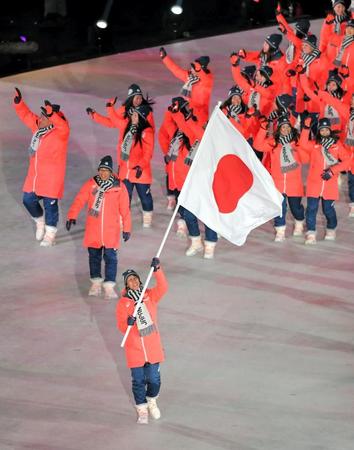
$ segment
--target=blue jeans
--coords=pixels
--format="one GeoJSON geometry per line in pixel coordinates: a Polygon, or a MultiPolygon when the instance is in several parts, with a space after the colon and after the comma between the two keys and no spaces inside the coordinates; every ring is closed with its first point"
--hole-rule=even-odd
{"type": "Polygon", "coordinates": [[[136,405],[145,404],[147,401],[146,397],[156,397],[159,393],[161,384],[160,373],[160,367],[159,363],[151,364],[146,362],[145,365],[141,367],[131,368],[132,382],[132,390],[134,397],[136,405]]]}
{"type": "Polygon", "coordinates": [[[129,180],[126,179],[123,181],[128,191],[129,199],[130,203],[131,201],[132,195],[134,187],[135,186],[137,192],[142,205],[142,207],[143,211],[148,212],[153,211],[153,199],[151,193],[150,184],[131,183],[129,180]]]}
{"type": "Polygon", "coordinates": [[[117,255],[117,250],[112,248],[104,248],[106,247],[96,248],[88,247],[89,258],[90,278],[102,278],[101,274],[102,252],[105,265],[105,276],[104,281],[108,281],[115,282],[116,280],[118,260],[117,255]]]}
{"type": "Polygon", "coordinates": [[[354,174],[349,171],[348,172],[348,188],[349,198],[351,203],[354,203],[354,174]]]}
{"type": "MultiPolygon", "coordinates": [[[[186,222],[186,223],[190,237],[195,237],[200,236],[200,232],[198,220],[196,216],[185,208],[180,207],[179,211],[181,215],[181,216],[186,222]],[[181,211],[182,208],[182,213],[181,211]]],[[[213,242],[217,242],[218,238],[216,232],[208,227],[204,224],[205,228],[205,240],[208,241],[213,242]]]]}
{"type": "Polygon", "coordinates": [[[51,198],[47,197],[38,196],[33,192],[23,192],[23,203],[25,207],[33,218],[38,218],[43,216],[43,209],[39,202],[42,199],[45,213],[45,225],[56,227],[58,222],[59,216],[58,199],[51,198]]]}
{"type": "MultiPolygon", "coordinates": [[[[320,198],[309,197],[307,198],[306,219],[307,231],[316,231],[316,218],[319,206],[320,198]]],[[[326,200],[321,197],[322,206],[322,210],[326,218],[327,222],[327,229],[335,229],[337,226],[337,219],[336,212],[334,206],[334,200],[326,200]]]]}
{"type": "Polygon", "coordinates": [[[284,194],[283,193],[282,212],[282,216],[279,216],[274,219],[274,226],[277,227],[286,225],[287,201],[289,205],[292,214],[296,220],[301,221],[305,219],[304,208],[301,203],[302,197],[289,197],[284,194]]]}

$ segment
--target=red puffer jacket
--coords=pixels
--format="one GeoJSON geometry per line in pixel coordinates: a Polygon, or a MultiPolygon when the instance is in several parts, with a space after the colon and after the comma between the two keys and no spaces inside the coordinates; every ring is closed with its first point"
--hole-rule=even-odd
{"type": "MultiPolygon", "coordinates": [[[[166,165],[166,170],[168,175],[169,189],[181,191],[181,190],[190,167],[184,161],[188,155],[189,151],[185,144],[181,143],[176,161],[170,160],[166,165]]],[[[171,141],[178,128],[173,118],[173,114],[168,110],[165,114],[163,122],[160,128],[158,136],[161,149],[164,155],[167,155],[171,141]]]]}
{"type": "Polygon", "coordinates": [[[270,172],[277,189],[278,189],[280,193],[285,194],[290,197],[298,196],[300,197],[304,195],[304,191],[302,179],[301,168],[302,163],[299,150],[299,144],[294,142],[291,143],[293,152],[293,156],[298,165],[296,169],[283,173],[281,169],[281,161],[282,145],[275,142],[274,138],[266,138],[267,132],[265,129],[261,128],[255,140],[253,145],[258,151],[265,152],[270,152],[271,162],[271,168],[270,172]]]}
{"type": "Polygon", "coordinates": [[[128,160],[121,160],[121,147],[124,137],[124,132],[128,124],[129,120],[119,116],[114,113],[113,107],[107,107],[108,114],[113,123],[120,131],[117,149],[117,160],[119,168],[119,177],[121,180],[128,179],[131,183],[146,184],[152,184],[152,179],[151,160],[153,155],[154,145],[154,132],[153,128],[149,127],[144,130],[143,129],[141,143],[138,141],[133,143],[128,160]],[[140,178],[136,178],[136,170],[132,169],[137,166],[140,166],[143,172],[140,178]]]}
{"type": "MultiPolygon", "coordinates": [[[[103,126],[110,128],[118,128],[117,145],[117,154],[121,153],[120,152],[121,139],[120,134],[122,130],[118,124],[120,120],[124,120],[125,107],[122,104],[119,108],[115,109],[112,107],[107,107],[107,111],[108,115],[107,116],[99,114],[95,111],[90,115],[91,119],[95,122],[103,126]]],[[[147,117],[147,120],[151,126],[154,131],[155,125],[154,118],[152,110],[147,117]]]]}
{"type": "MultiPolygon", "coordinates": [[[[125,346],[126,359],[128,368],[142,367],[147,362],[152,364],[164,361],[164,354],[161,342],[160,334],[158,330],[149,335],[141,337],[136,324],[130,330],[125,346]]],[[[153,274],[157,283],[155,287],[146,290],[144,300],[143,300],[150,314],[152,320],[157,328],[157,311],[158,303],[167,291],[168,284],[164,273],[161,268],[153,274]]],[[[135,304],[133,300],[125,296],[125,291],[123,291],[122,296],[118,301],[116,309],[116,315],[117,327],[124,335],[127,328],[127,317],[133,315],[135,304]]]]}
{"type": "MultiPolygon", "coordinates": [[[[206,73],[201,69],[197,74],[199,81],[192,86],[191,97],[189,100],[190,106],[200,122],[203,124],[208,120],[209,114],[209,103],[214,81],[214,77],[212,73],[206,73]]],[[[164,64],[176,78],[180,79],[184,84],[188,81],[189,71],[182,68],[176,64],[170,56],[166,56],[162,60],[164,64]]]]}
{"type": "Polygon", "coordinates": [[[340,172],[349,168],[351,162],[350,160],[351,156],[349,152],[339,141],[330,147],[329,151],[332,156],[341,161],[330,167],[333,174],[332,178],[326,181],[321,178],[322,172],[327,168],[325,159],[322,153],[322,146],[314,141],[309,141],[309,130],[304,129],[301,134],[300,141],[300,146],[301,158],[304,163],[310,163],[307,180],[306,195],[308,197],[322,197],[323,199],[334,200],[338,200],[339,196],[338,187],[338,176],[340,172]]]}
{"type": "MultiPolygon", "coordinates": [[[[128,194],[125,185],[117,180],[117,185],[104,193],[104,198],[98,216],[96,217],[87,214],[84,239],[83,244],[86,247],[100,248],[103,246],[107,248],[119,248],[120,238],[120,218],[122,218],[124,232],[131,232],[131,220],[128,194]]],[[[67,214],[67,218],[76,220],[81,209],[87,204],[87,213],[93,205],[98,187],[93,177],[84,184],[75,198],[67,214]]]]}
{"type": "MultiPolygon", "coordinates": [[[[53,113],[50,120],[54,126],[53,130],[46,135],[42,137],[38,149],[29,159],[29,166],[26,178],[23,187],[23,192],[34,192],[39,196],[59,199],[63,197],[64,189],[64,182],[66,167],[67,148],[70,130],[68,123],[61,115],[61,113],[53,113]]],[[[30,111],[30,110],[23,100],[18,104],[13,104],[18,116],[26,126],[30,128],[33,134],[38,131],[38,124],[39,116],[30,111]]]]}

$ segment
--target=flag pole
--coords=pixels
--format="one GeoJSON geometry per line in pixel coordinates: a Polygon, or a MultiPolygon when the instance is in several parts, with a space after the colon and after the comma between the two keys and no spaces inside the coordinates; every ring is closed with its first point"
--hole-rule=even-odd
{"type": "MultiPolygon", "coordinates": [[[[160,245],[156,254],[156,257],[159,258],[167,239],[169,233],[171,229],[179,208],[178,203],[175,208],[172,216],[166,230],[160,245]]],[[[133,313],[133,317],[136,317],[138,309],[139,309],[141,304],[143,300],[144,295],[149,283],[153,273],[154,269],[155,268],[151,267],[138,301],[136,305],[133,313]]],[[[129,334],[132,327],[132,325],[128,325],[126,332],[121,343],[121,347],[124,347],[129,334]]]]}

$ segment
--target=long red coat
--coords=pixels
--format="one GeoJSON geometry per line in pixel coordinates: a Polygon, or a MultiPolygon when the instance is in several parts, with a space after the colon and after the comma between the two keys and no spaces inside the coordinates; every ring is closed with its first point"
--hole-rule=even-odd
{"type": "MultiPolygon", "coordinates": [[[[122,142],[121,138],[122,130],[118,122],[124,120],[125,107],[122,105],[116,109],[113,107],[107,107],[107,116],[100,114],[95,111],[90,115],[91,119],[95,122],[106,127],[111,128],[118,128],[117,145],[117,155],[121,154],[120,153],[120,146],[122,142]]],[[[147,117],[147,119],[153,130],[155,129],[155,125],[154,118],[152,110],[147,117]]],[[[119,161],[119,159],[116,160],[119,161]]]]}
{"type": "MultiPolygon", "coordinates": [[[[188,155],[189,151],[186,146],[182,143],[176,161],[169,161],[166,166],[166,170],[168,175],[169,189],[181,191],[184,182],[189,170],[190,166],[189,166],[183,162],[188,155]]],[[[174,114],[167,110],[166,112],[158,134],[159,141],[161,149],[164,155],[168,153],[170,142],[178,128],[173,118],[174,114]]]]}
{"type": "MultiPolygon", "coordinates": [[[[67,148],[70,130],[68,122],[59,114],[53,113],[50,120],[54,126],[53,130],[43,137],[36,152],[29,159],[29,166],[26,178],[23,187],[23,192],[34,192],[39,196],[59,199],[63,197],[64,189],[64,182],[66,167],[67,148]]],[[[30,128],[33,134],[38,131],[38,124],[39,116],[30,111],[30,110],[23,100],[18,104],[13,104],[18,116],[26,126],[30,128]]]]}
{"type": "MultiPolygon", "coordinates": [[[[100,248],[102,247],[119,249],[120,239],[120,220],[122,217],[123,231],[127,232],[131,232],[131,221],[128,192],[124,184],[121,181],[118,186],[113,187],[104,193],[104,199],[98,217],[94,217],[88,214],[86,218],[85,231],[83,245],[87,247],[100,248]]],[[[96,191],[98,187],[93,177],[91,178],[84,184],[75,198],[67,214],[67,218],[76,220],[81,209],[87,204],[87,213],[94,203],[96,191]]]]}
{"type": "Polygon", "coordinates": [[[323,199],[334,200],[338,200],[339,196],[338,187],[338,176],[340,172],[349,168],[351,161],[351,156],[348,150],[342,145],[340,141],[330,147],[329,152],[330,150],[331,155],[340,161],[339,163],[330,167],[333,174],[332,178],[326,181],[321,178],[322,172],[327,168],[326,163],[321,150],[321,145],[309,140],[309,130],[304,129],[301,134],[300,141],[300,146],[301,158],[304,163],[309,163],[309,170],[307,178],[306,197],[322,197],[323,199]]]}
{"type": "MultiPolygon", "coordinates": [[[[209,104],[214,81],[214,77],[211,72],[207,74],[201,69],[196,75],[201,79],[192,86],[191,94],[191,98],[189,99],[190,107],[193,108],[194,113],[199,119],[200,123],[204,124],[208,120],[209,114],[209,104]]],[[[162,61],[167,68],[171,71],[173,75],[184,83],[188,80],[189,71],[182,68],[176,64],[170,56],[166,56],[162,61]]]]}
{"type": "MultiPolygon", "coordinates": [[[[136,324],[134,324],[129,333],[125,346],[125,350],[127,365],[130,368],[142,367],[147,362],[152,364],[164,361],[164,354],[161,342],[160,334],[158,330],[149,335],[143,337],[139,335],[139,332],[136,324]]],[[[161,268],[153,274],[157,283],[155,287],[147,289],[145,293],[144,302],[156,327],[157,327],[157,313],[158,303],[167,291],[168,284],[164,273],[161,268]]],[[[124,335],[127,328],[127,317],[133,315],[135,306],[134,301],[125,295],[125,291],[123,291],[122,296],[118,301],[116,309],[116,315],[117,327],[124,335]]]]}
{"type": "Polygon", "coordinates": [[[281,154],[282,148],[281,144],[276,144],[274,138],[266,138],[267,131],[261,128],[253,144],[254,148],[259,151],[270,153],[271,161],[271,168],[270,172],[276,187],[280,193],[285,194],[290,197],[296,196],[300,197],[304,195],[304,191],[302,179],[301,168],[302,162],[299,150],[299,144],[295,142],[291,143],[293,150],[293,155],[295,160],[299,164],[297,168],[286,173],[282,173],[281,168],[281,154]]]}
{"type": "Polygon", "coordinates": [[[154,129],[150,127],[143,130],[141,143],[134,140],[128,160],[121,160],[121,147],[124,137],[124,132],[129,121],[129,120],[115,114],[113,107],[107,107],[108,114],[114,125],[120,130],[117,151],[117,160],[119,168],[119,177],[121,180],[128,179],[131,183],[146,184],[152,184],[152,178],[151,161],[154,148],[154,129]],[[140,166],[143,171],[140,178],[136,178],[136,170],[132,169],[136,166],[140,166]]]}

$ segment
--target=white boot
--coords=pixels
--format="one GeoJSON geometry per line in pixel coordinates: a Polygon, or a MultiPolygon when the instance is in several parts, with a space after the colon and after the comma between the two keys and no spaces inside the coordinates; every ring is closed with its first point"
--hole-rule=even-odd
{"type": "Polygon", "coordinates": [[[151,416],[156,420],[160,419],[161,415],[160,409],[158,408],[157,403],[157,397],[146,397],[147,399],[148,410],[151,416]]]}
{"type": "Polygon", "coordinates": [[[55,237],[57,232],[57,228],[52,226],[45,225],[45,234],[42,241],[41,240],[40,246],[46,247],[50,247],[55,245],[55,237]]]}
{"type": "Polygon", "coordinates": [[[214,257],[214,252],[216,244],[216,242],[206,241],[204,241],[204,258],[207,259],[213,259],[214,257]]]}
{"type": "Polygon", "coordinates": [[[327,241],[335,241],[336,237],[336,230],[334,229],[326,229],[326,233],[324,239],[327,241]]]}
{"type": "Polygon", "coordinates": [[[191,236],[191,244],[189,248],[185,251],[186,256],[193,256],[200,252],[202,252],[204,247],[201,240],[201,236],[197,236],[195,237],[191,236]]]}
{"type": "Polygon", "coordinates": [[[306,234],[305,241],[305,245],[316,245],[316,233],[313,231],[308,231],[306,234]]]}
{"type": "Polygon", "coordinates": [[[100,296],[102,292],[102,287],[103,279],[101,278],[92,278],[90,280],[92,284],[88,294],[88,296],[100,296]]]}
{"type": "Polygon", "coordinates": [[[137,415],[138,413],[137,422],[139,424],[148,424],[148,406],[145,402],[145,404],[136,405],[137,415]]]}
{"type": "Polygon", "coordinates": [[[143,211],[143,227],[146,228],[150,228],[152,224],[152,218],[153,212],[151,211],[149,212],[143,211]]]}
{"type": "Polygon", "coordinates": [[[300,221],[299,220],[295,220],[295,224],[293,232],[293,236],[296,237],[298,237],[303,236],[304,228],[304,220],[300,221]]]}
{"type": "Polygon", "coordinates": [[[177,228],[176,235],[180,238],[186,238],[188,232],[185,220],[183,219],[178,219],[177,224],[177,228]]]}
{"type": "Polygon", "coordinates": [[[44,239],[45,231],[45,225],[44,216],[42,216],[37,218],[33,217],[31,218],[35,221],[36,225],[36,234],[35,234],[37,242],[38,241],[42,241],[43,237],[44,239]]]}
{"type": "Polygon", "coordinates": [[[276,232],[275,239],[274,237],[274,242],[284,242],[285,240],[285,234],[286,226],[277,226],[279,227],[274,227],[276,232]]]}
{"type": "Polygon", "coordinates": [[[104,299],[109,300],[118,298],[118,296],[114,289],[114,287],[116,284],[115,282],[109,281],[105,281],[107,282],[103,282],[103,287],[105,295],[104,299]]]}
{"type": "Polygon", "coordinates": [[[350,209],[349,212],[348,217],[353,218],[354,218],[354,203],[350,203],[349,205],[350,209]]]}
{"type": "Polygon", "coordinates": [[[167,208],[168,211],[173,211],[175,209],[176,203],[176,199],[174,195],[168,195],[167,198],[168,201],[167,208]]]}

